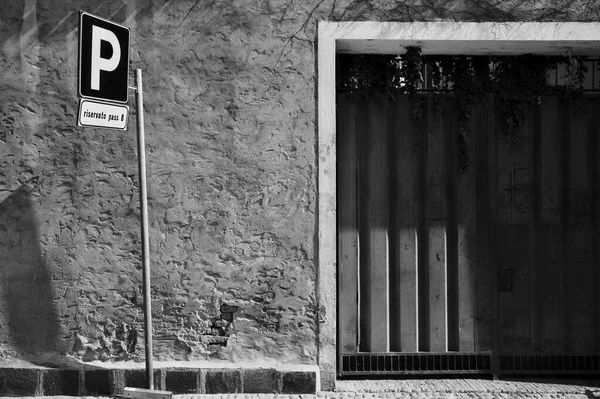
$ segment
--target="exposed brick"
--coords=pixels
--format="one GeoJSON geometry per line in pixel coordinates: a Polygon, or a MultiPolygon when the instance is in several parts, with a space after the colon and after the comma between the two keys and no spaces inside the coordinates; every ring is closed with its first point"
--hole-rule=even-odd
{"type": "Polygon", "coordinates": [[[243,371],[243,393],[278,393],[276,378],[276,374],[274,369],[251,369],[243,371]]]}
{"type": "Polygon", "coordinates": [[[4,369],[0,369],[0,395],[5,396],[34,396],[37,392],[40,370],[33,369],[2,368],[4,369]]]}
{"type": "Polygon", "coordinates": [[[240,370],[233,369],[229,370],[207,371],[206,376],[206,394],[229,394],[241,392],[241,381],[240,370]]]}
{"type": "Polygon", "coordinates": [[[60,370],[50,369],[43,371],[43,396],[53,396],[62,395],[75,396],[79,395],[80,383],[80,370],[60,370]]]}
{"type": "Polygon", "coordinates": [[[174,394],[183,394],[198,393],[198,371],[182,370],[166,370],[165,383],[167,391],[170,391],[174,394]]]}
{"type": "Polygon", "coordinates": [[[282,394],[312,394],[316,393],[316,372],[301,372],[293,371],[291,372],[284,372],[282,378],[282,394]]]}
{"type": "Polygon", "coordinates": [[[112,372],[111,370],[85,370],[85,390],[87,394],[98,395],[109,395],[113,393],[113,389],[110,376],[112,372]]]}

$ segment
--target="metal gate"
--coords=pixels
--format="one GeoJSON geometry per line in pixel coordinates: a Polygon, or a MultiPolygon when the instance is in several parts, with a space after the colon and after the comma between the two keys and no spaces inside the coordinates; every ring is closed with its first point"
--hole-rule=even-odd
{"type": "Polygon", "coordinates": [[[480,373],[588,373],[600,371],[600,137],[600,100],[593,95],[586,99],[587,112],[576,116],[565,101],[546,97],[540,106],[532,107],[522,129],[508,134],[496,119],[492,96],[473,110],[468,129],[459,133],[457,115],[451,95],[442,96],[440,108],[431,95],[424,95],[423,116],[416,122],[407,95],[390,104],[353,100],[340,93],[337,106],[338,210],[339,374],[480,373]]]}

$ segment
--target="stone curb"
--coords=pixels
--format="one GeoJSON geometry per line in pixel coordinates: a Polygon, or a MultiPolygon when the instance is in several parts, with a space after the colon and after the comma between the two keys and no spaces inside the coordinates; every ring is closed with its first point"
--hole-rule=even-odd
{"type": "MultiPolygon", "coordinates": [[[[283,371],[272,368],[242,369],[223,368],[219,369],[166,368],[154,370],[154,379],[155,389],[171,391],[175,395],[188,395],[207,394],[211,395],[236,394],[280,394],[289,395],[310,394],[315,395],[317,391],[317,371],[283,371]]],[[[25,368],[0,368],[0,396],[16,396],[20,397],[37,396],[109,396],[122,394],[124,387],[136,387],[145,388],[145,369],[96,369],[92,370],[25,368]]]]}
{"type": "MultiPolygon", "coordinates": [[[[600,396],[590,396],[587,394],[566,394],[566,395],[519,393],[508,394],[496,393],[462,394],[446,393],[414,393],[410,394],[404,393],[380,393],[366,394],[344,393],[326,392],[328,393],[294,395],[274,394],[223,394],[203,395],[197,394],[189,395],[174,395],[172,399],[582,399],[599,398],[600,396]]],[[[52,399],[73,399],[73,396],[53,396],[45,398],[52,399]]],[[[110,397],[101,397],[85,396],[81,399],[114,399],[110,397]]],[[[45,397],[22,397],[22,399],[40,399],[45,397]]]]}

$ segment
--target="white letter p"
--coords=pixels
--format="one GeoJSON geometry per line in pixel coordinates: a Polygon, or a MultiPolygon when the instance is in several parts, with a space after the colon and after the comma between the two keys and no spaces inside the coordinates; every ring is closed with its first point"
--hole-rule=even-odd
{"type": "Polygon", "coordinates": [[[115,70],[119,64],[121,51],[119,42],[117,36],[112,32],[106,29],[93,25],[92,30],[91,68],[91,90],[100,90],[100,72],[101,70],[109,72],[115,70]],[[107,41],[112,47],[112,55],[109,59],[105,58],[101,58],[101,41],[107,41]]]}

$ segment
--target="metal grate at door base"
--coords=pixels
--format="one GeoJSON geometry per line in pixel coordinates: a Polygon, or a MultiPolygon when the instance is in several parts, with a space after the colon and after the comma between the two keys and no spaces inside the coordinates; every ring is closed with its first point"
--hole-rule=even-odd
{"type": "Polygon", "coordinates": [[[464,374],[491,373],[491,355],[487,353],[408,353],[360,354],[342,354],[342,366],[341,375],[370,375],[435,374],[464,374]]]}
{"type": "MultiPolygon", "coordinates": [[[[492,373],[491,364],[491,353],[362,353],[342,354],[342,366],[341,375],[385,375],[426,374],[481,374],[492,373]]],[[[600,373],[600,354],[503,354],[499,356],[500,366],[499,374],[595,374],[600,373]]]]}
{"type": "Polygon", "coordinates": [[[570,374],[577,374],[600,373],[600,354],[546,354],[542,355],[536,354],[521,354],[519,355],[500,355],[500,371],[503,373],[515,373],[570,374]]]}

